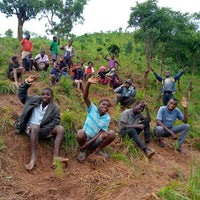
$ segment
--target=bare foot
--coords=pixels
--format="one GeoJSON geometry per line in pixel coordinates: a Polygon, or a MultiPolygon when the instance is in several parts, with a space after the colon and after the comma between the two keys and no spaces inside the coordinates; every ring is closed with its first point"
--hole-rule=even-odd
{"type": "Polygon", "coordinates": [[[25,169],[29,171],[30,171],[34,168],[35,164],[35,160],[31,160],[28,164],[25,165],[25,169]]]}

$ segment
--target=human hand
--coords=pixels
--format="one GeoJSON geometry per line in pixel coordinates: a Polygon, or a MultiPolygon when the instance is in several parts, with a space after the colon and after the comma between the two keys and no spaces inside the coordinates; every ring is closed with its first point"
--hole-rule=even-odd
{"type": "Polygon", "coordinates": [[[147,107],[147,102],[144,100],[141,101],[141,102],[146,110],[147,107]]]}
{"type": "Polygon", "coordinates": [[[153,67],[150,67],[150,69],[153,73],[154,71],[153,67]]]}
{"type": "Polygon", "coordinates": [[[27,79],[27,82],[30,83],[31,83],[38,79],[38,77],[34,75],[30,75],[27,79]]]}
{"type": "Polygon", "coordinates": [[[187,108],[187,101],[185,97],[182,97],[181,103],[183,107],[183,108],[187,108]]]}
{"type": "Polygon", "coordinates": [[[97,84],[101,79],[101,77],[100,76],[94,77],[96,76],[92,76],[89,80],[88,78],[88,83],[93,84],[97,84]]]}
{"type": "Polygon", "coordinates": [[[137,128],[144,129],[145,125],[143,124],[139,124],[138,123],[137,128]]]}
{"type": "Polygon", "coordinates": [[[172,131],[171,136],[174,140],[177,140],[177,137],[172,131]]]}
{"type": "Polygon", "coordinates": [[[189,67],[185,67],[183,70],[184,73],[188,68],[189,67]]]}

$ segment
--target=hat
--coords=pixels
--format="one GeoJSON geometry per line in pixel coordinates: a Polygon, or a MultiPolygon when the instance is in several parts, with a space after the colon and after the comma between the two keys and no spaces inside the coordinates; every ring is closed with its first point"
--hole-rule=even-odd
{"type": "Polygon", "coordinates": [[[127,83],[132,84],[132,80],[131,79],[127,79],[125,83],[127,83]]]}

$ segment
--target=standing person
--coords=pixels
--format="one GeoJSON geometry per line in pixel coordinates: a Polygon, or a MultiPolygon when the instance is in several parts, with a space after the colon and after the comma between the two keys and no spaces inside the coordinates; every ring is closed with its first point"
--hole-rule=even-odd
{"type": "Polygon", "coordinates": [[[53,40],[50,44],[50,48],[52,61],[52,67],[55,60],[56,62],[58,58],[58,46],[60,43],[60,39],[55,36],[53,36],[53,40]]]}
{"type": "Polygon", "coordinates": [[[83,98],[86,104],[87,108],[88,115],[85,123],[83,129],[79,130],[76,137],[78,143],[83,151],[79,154],[78,159],[79,162],[83,162],[88,154],[94,151],[95,154],[101,155],[108,159],[109,155],[101,151],[104,147],[111,143],[115,138],[115,132],[112,130],[108,130],[109,123],[110,121],[110,117],[107,113],[109,109],[110,105],[110,103],[108,99],[101,99],[97,108],[90,100],[89,97],[89,88],[91,84],[97,84],[99,80],[99,77],[91,77],[87,82],[83,94],[83,98]]]}
{"type": "Polygon", "coordinates": [[[24,69],[26,70],[26,62],[25,57],[29,55],[29,53],[33,51],[33,45],[31,40],[30,42],[30,34],[26,34],[25,38],[20,41],[22,42],[20,42],[23,47],[22,56],[22,61],[24,69]]]}
{"type": "Polygon", "coordinates": [[[53,155],[54,161],[57,159],[62,162],[67,162],[69,158],[63,158],[59,156],[59,152],[62,142],[64,134],[64,128],[60,124],[60,109],[57,104],[53,103],[53,91],[49,88],[44,88],[41,92],[41,96],[35,95],[30,95],[32,96],[27,95],[28,89],[37,78],[37,77],[31,75],[27,78],[23,84],[19,86],[18,92],[18,96],[20,100],[24,105],[22,113],[19,119],[16,121],[15,126],[16,130],[14,131],[19,134],[24,131],[30,137],[31,149],[31,159],[29,163],[24,167],[28,170],[32,170],[34,167],[36,162],[37,156],[38,140],[41,139],[50,137],[55,136],[54,151],[54,157],[53,155]]]}
{"type": "Polygon", "coordinates": [[[106,60],[109,62],[109,66],[108,69],[115,68],[116,68],[121,65],[119,63],[117,60],[115,60],[114,54],[111,55],[111,59],[109,59],[107,58],[108,54],[106,54],[104,58],[106,60]]]}
{"type": "Polygon", "coordinates": [[[177,140],[177,138],[176,134],[180,132],[182,132],[181,133],[178,139],[178,147],[177,150],[181,152],[186,153],[182,148],[182,144],[184,141],[190,128],[189,124],[187,124],[188,119],[187,108],[187,102],[185,98],[186,97],[183,97],[181,103],[184,109],[184,117],[182,113],[177,107],[178,100],[174,97],[169,100],[169,101],[167,106],[163,106],[159,108],[158,113],[156,119],[157,126],[154,129],[154,133],[157,137],[158,142],[161,147],[164,147],[164,144],[160,137],[170,137],[170,136],[175,140],[177,140]],[[182,121],[185,123],[184,124],[173,126],[175,121],[177,118],[182,121]]]}
{"type": "Polygon", "coordinates": [[[34,65],[36,67],[37,71],[40,70],[42,70],[47,71],[47,70],[49,66],[49,62],[48,55],[45,54],[45,50],[41,50],[40,54],[36,55],[34,65]]]}
{"type": "Polygon", "coordinates": [[[147,157],[150,158],[155,154],[155,150],[150,147],[150,123],[151,119],[149,110],[145,101],[138,101],[133,108],[124,110],[120,116],[119,123],[119,128],[120,134],[123,138],[127,136],[135,141],[139,148],[142,149],[147,157]],[[144,129],[145,141],[145,145],[139,137],[138,134],[144,129]],[[147,115],[147,117],[141,114],[145,108],[147,115]],[[140,122],[138,121],[143,120],[140,122]]]}
{"type": "Polygon", "coordinates": [[[18,78],[20,78],[21,83],[22,81],[22,77],[24,69],[24,68],[20,66],[18,57],[14,56],[13,58],[12,56],[12,63],[9,64],[8,73],[8,78],[12,80],[14,80],[14,84],[17,89],[18,87],[18,78]]]}
{"type": "Polygon", "coordinates": [[[67,44],[66,44],[59,48],[62,50],[64,50],[63,54],[65,58],[65,61],[69,68],[70,69],[74,55],[75,55],[74,50],[74,48],[72,46],[73,40],[69,40],[68,46],[67,44]]]}
{"type": "Polygon", "coordinates": [[[172,77],[171,78],[170,73],[169,71],[165,71],[165,78],[162,77],[157,74],[151,66],[151,70],[154,74],[154,75],[159,82],[161,82],[162,86],[161,87],[161,93],[163,96],[163,105],[166,106],[169,100],[173,97],[173,93],[177,92],[176,91],[175,83],[183,74],[188,68],[187,67],[185,68],[180,72],[174,76],[172,77]]]}
{"type": "Polygon", "coordinates": [[[127,79],[125,83],[125,84],[122,85],[118,87],[113,91],[116,93],[117,93],[116,104],[120,103],[123,106],[129,106],[135,102],[136,100],[136,94],[137,92],[135,84],[134,86],[131,79],[127,79]]]}

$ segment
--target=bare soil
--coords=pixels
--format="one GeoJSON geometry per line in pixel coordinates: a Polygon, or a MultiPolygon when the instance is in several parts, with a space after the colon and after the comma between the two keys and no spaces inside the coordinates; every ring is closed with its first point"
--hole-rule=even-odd
{"type": "MultiPolygon", "coordinates": [[[[157,196],[157,192],[163,187],[175,180],[187,180],[190,174],[191,152],[191,146],[190,141],[186,141],[183,147],[187,152],[186,156],[185,154],[173,151],[174,142],[170,139],[165,139],[165,148],[159,147],[155,140],[152,141],[152,147],[156,150],[156,154],[149,161],[141,151],[140,158],[135,159],[132,166],[120,161],[116,161],[111,158],[107,160],[100,156],[90,155],[83,164],[78,163],[75,156],[69,156],[70,160],[67,166],[64,166],[64,170],[54,170],[51,168],[53,152],[53,141],[39,142],[37,166],[30,172],[26,171],[24,165],[30,160],[30,147],[29,138],[22,134],[19,135],[15,134],[13,125],[8,122],[15,121],[21,113],[23,106],[18,99],[16,95],[0,95],[0,114],[2,129],[0,133],[3,140],[7,148],[0,151],[0,200],[79,200],[95,200],[99,199],[114,200],[146,200],[161,199],[157,196]]],[[[117,151],[122,152],[126,148],[123,141],[118,136],[111,146],[117,151]]],[[[199,157],[199,150],[193,150],[193,155],[195,162],[199,157]]],[[[110,110],[109,115],[114,116],[114,105],[110,110]]],[[[111,126],[116,130],[118,125],[112,121],[111,126]]],[[[41,88],[44,86],[40,83],[36,83],[35,86],[41,88]]],[[[66,157],[66,152],[62,149],[61,155],[66,157]]],[[[33,87],[29,92],[31,95],[35,91],[33,87]]]]}

